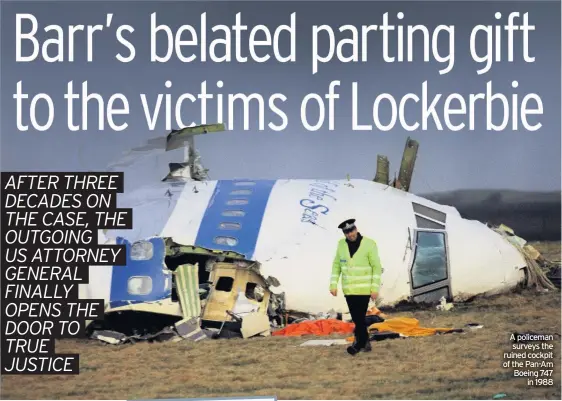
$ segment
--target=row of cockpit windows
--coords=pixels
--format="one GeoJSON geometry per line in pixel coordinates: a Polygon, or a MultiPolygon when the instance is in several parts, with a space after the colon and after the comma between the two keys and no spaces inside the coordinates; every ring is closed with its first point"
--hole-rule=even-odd
{"type": "Polygon", "coordinates": [[[447,216],[446,213],[442,212],[420,204],[412,202],[412,204],[418,228],[429,229],[444,230],[447,216]]]}
{"type": "MultiPolygon", "coordinates": [[[[249,199],[242,196],[251,196],[252,192],[252,189],[235,189],[228,194],[234,198],[226,200],[225,206],[244,206],[249,203],[249,199]]],[[[238,244],[238,239],[232,235],[222,235],[214,238],[214,242],[219,245],[233,247],[238,244]]],[[[235,231],[242,229],[242,222],[227,221],[225,220],[219,224],[218,230],[235,231]]],[[[241,207],[237,209],[226,209],[220,214],[224,217],[230,217],[243,218],[246,213],[241,207]]],[[[250,187],[255,185],[256,183],[252,181],[239,181],[234,183],[235,186],[242,187],[250,187]]]]}

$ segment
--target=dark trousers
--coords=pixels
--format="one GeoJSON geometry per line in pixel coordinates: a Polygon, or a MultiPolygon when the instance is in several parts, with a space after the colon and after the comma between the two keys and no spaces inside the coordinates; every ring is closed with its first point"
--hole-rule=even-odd
{"type": "Polygon", "coordinates": [[[368,308],[370,297],[369,295],[351,295],[349,296],[345,296],[352,320],[355,325],[355,330],[354,332],[356,341],[355,344],[357,348],[361,348],[365,346],[368,340],[368,330],[365,319],[368,308]]]}

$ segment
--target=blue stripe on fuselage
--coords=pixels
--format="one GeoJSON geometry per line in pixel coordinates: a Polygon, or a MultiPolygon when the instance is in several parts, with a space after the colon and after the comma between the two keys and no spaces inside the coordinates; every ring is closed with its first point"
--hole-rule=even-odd
{"type": "Polygon", "coordinates": [[[253,257],[262,222],[263,217],[275,180],[222,180],[217,182],[215,189],[202,219],[195,243],[196,246],[218,250],[227,250],[237,252],[244,255],[248,260],[253,257]],[[216,242],[216,237],[231,237],[237,241],[235,245],[220,244],[216,242]],[[223,216],[224,211],[243,211],[244,216],[223,216]],[[237,223],[241,226],[237,229],[227,228],[221,228],[221,223],[237,223]],[[228,204],[228,201],[247,200],[247,204],[228,204]],[[250,190],[250,194],[232,194],[232,191],[243,191],[250,190]],[[239,185],[239,183],[255,182],[252,186],[239,185]]]}

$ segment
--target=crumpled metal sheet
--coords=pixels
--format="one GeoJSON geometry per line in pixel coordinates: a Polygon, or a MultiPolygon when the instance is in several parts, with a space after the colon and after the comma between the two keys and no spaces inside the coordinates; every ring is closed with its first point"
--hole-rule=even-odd
{"type": "Polygon", "coordinates": [[[143,341],[153,341],[162,342],[187,340],[198,341],[209,338],[209,334],[200,328],[200,323],[198,318],[190,320],[183,320],[175,324],[175,326],[166,327],[157,333],[151,334],[126,336],[125,334],[109,330],[102,330],[94,331],[89,338],[104,342],[113,345],[118,345],[143,341]]]}

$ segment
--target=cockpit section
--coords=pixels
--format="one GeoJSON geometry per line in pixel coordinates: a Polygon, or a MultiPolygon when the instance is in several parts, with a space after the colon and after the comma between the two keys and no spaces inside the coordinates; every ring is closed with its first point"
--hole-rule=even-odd
{"type": "Polygon", "coordinates": [[[272,320],[278,321],[284,306],[283,294],[277,295],[271,293],[270,288],[280,285],[274,277],[265,278],[259,273],[260,263],[248,260],[242,255],[235,252],[214,250],[195,246],[175,243],[171,238],[154,237],[132,243],[123,238],[117,238],[116,243],[127,245],[127,266],[113,266],[110,288],[110,299],[106,306],[104,319],[91,324],[88,330],[112,330],[128,336],[144,336],[156,333],[189,317],[198,319],[202,328],[225,328],[236,331],[241,330],[240,313],[260,313],[267,321],[267,325],[272,320]],[[188,275],[189,279],[178,285],[179,277],[188,275]]]}

